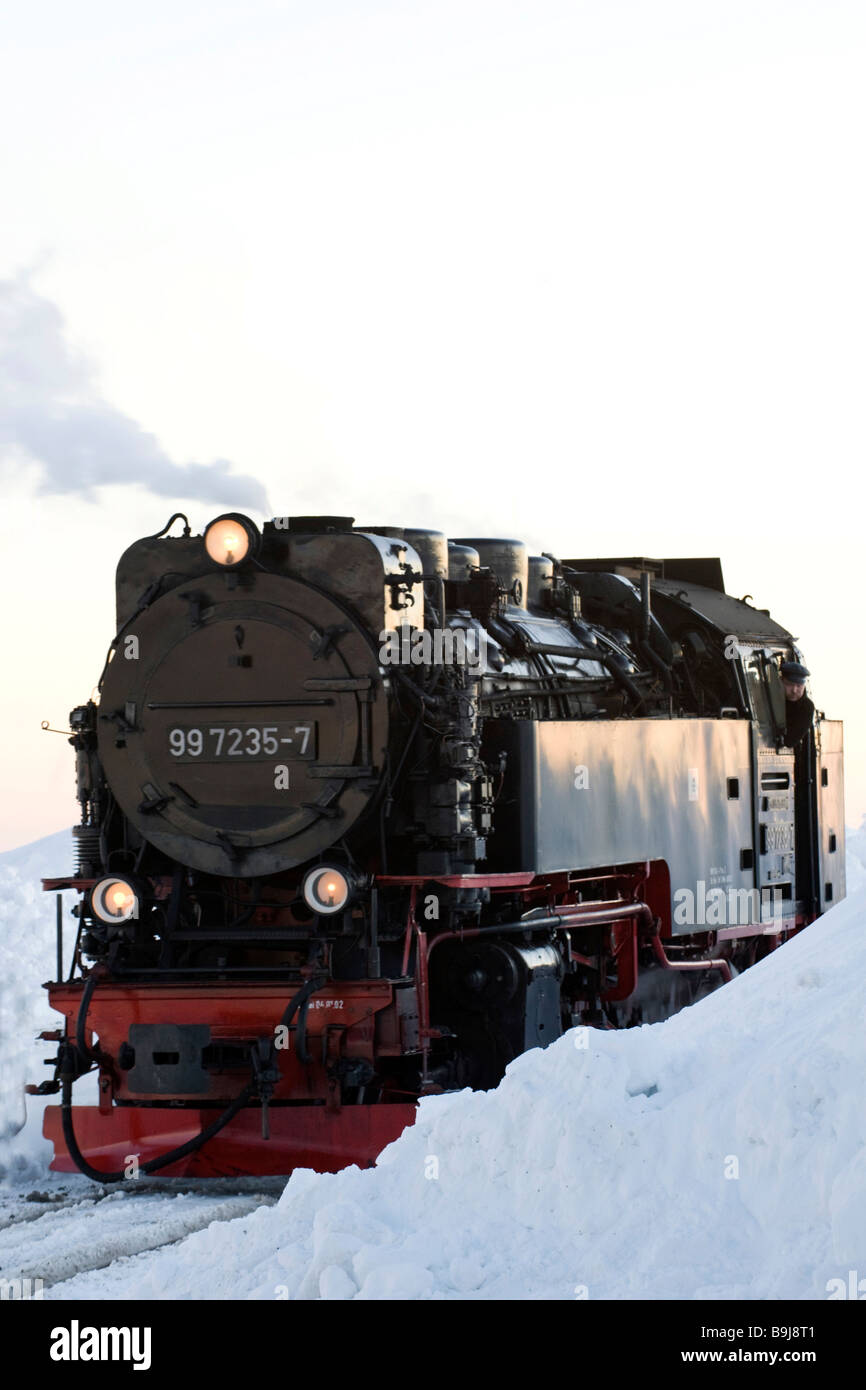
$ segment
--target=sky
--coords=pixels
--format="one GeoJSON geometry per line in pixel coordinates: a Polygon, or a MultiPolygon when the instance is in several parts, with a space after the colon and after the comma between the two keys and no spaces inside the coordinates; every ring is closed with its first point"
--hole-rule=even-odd
{"type": "Polygon", "coordinates": [[[4,10],[0,65],[0,453],[7,591],[1,605],[6,672],[0,686],[0,850],[68,825],[75,817],[72,752],[56,730],[93,689],[113,633],[113,570],[124,547],[183,508],[197,530],[229,506],[263,517],[315,511],[354,515],[360,522],[438,527],[453,535],[515,535],[558,555],[720,555],[729,593],[749,594],[801,639],[817,707],[846,721],[847,821],[866,814],[866,656],[855,609],[863,547],[866,242],[866,9],[840,0],[531,0],[415,0],[411,3],[152,0],[146,5],[48,0],[4,10]]]}

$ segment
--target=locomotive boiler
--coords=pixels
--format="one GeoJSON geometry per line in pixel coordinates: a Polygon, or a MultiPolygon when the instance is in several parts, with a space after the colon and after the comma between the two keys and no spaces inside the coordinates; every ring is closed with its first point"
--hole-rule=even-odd
{"type": "Polygon", "coordinates": [[[112,1182],[144,1173],[223,1175],[366,1166],[413,1120],[420,1096],[497,1084],[510,1060],[576,1026],[626,1026],[662,1018],[731,978],[845,896],[841,724],[819,717],[795,750],[787,745],[780,664],[801,657],[792,635],[765,612],[725,594],[719,560],[530,556],[519,540],[464,537],[330,516],[276,518],[259,530],[245,515],[225,514],[194,537],[184,516],[127,549],[117,568],[117,625],[95,698],[70,714],[80,811],[74,873],[43,881],[46,889],[79,893],[73,969],[46,987],[61,1016],[54,1079],[30,1090],[62,1095],[44,1114],[57,1168],[112,1182]],[[96,1073],[98,1103],[72,1104],[77,1079],[96,1073]]]}

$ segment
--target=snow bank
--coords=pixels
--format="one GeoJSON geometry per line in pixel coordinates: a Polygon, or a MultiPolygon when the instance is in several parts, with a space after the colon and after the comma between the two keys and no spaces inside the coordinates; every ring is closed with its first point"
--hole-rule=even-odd
{"type": "Polygon", "coordinates": [[[866,815],[863,816],[859,829],[855,830],[848,828],[846,832],[846,869],[847,891],[849,895],[866,886],[866,815]]]}
{"type": "MultiPolygon", "coordinates": [[[[496,1092],[455,1094],[423,1101],[417,1124],[383,1154],[377,1169],[322,1176],[300,1170],[288,1183],[279,1204],[188,1237],[176,1245],[73,1278],[45,1294],[57,1298],[684,1298],[824,1298],[828,1279],[866,1272],[866,1110],[862,1102],[866,1033],[863,1027],[866,893],[860,892],[729,986],[665,1023],[621,1033],[579,1030],[514,1062],[496,1092]]],[[[34,1034],[56,1022],[40,984],[54,969],[54,901],[39,890],[39,877],[69,867],[67,833],[0,857],[0,1040],[0,1169],[8,1178],[45,1170],[51,1153],[40,1135],[42,1103],[29,1100],[26,1126],[21,1086],[45,1073],[34,1034]]]]}
{"type": "Polygon", "coordinates": [[[581,1299],[586,1298],[732,1299],[825,1298],[827,1280],[866,1269],[866,1113],[862,1102],[866,1033],[863,1027],[866,894],[860,893],[729,985],[665,1023],[622,1032],[573,1030],[548,1049],[529,1052],[513,1062],[497,1091],[432,1097],[422,1103],[417,1124],[384,1152],[376,1169],[321,1176],[305,1170],[292,1176],[277,1207],[202,1231],[167,1249],[70,1280],[49,1296],[67,1298],[581,1299]]]}
{"type": "MultiPolygon", "coordinates": [[[[56,1053],[55,1045],[35,1041],[40,1030],[58,1027],[61,1017],[51,1009],[41,983],[51,978],[56,972],[55,896],[41,891],[41,878],[71,872],[73,853],[71,832],[65,830],[0,856],[0,1179],[26,1178],[46,1171],[53,1149],[41,1136],[42,1115],[47,1099],[24,1096],[24,1084],[52,1077],[52,1070],[42,1066],[42,1059],[56,1053]]],[[[75,922],[68,914],[78,895],[64,894],[65,961],[68,969],[74,940],[75,922]]]]}

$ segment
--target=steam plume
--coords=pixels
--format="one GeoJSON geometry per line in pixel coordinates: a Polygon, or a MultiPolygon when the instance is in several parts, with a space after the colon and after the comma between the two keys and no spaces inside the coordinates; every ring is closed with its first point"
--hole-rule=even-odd
{"type": "Polygon", "coordinates": [[[269,512],[264,486],[252,477],[232,474],[227,460],[219,459],[209,463],[175,463],[166,453],[156,437],[101,396],[90,365],[68,344],[63,317],[57,306],[34,291],[26,273],[0,283],[0,456],[20,454],[40,466],[40,490],[46,493],[91,496],[93,489],[106,484],[140,484],[154,494],[175,499],[189,498],[269,512]]]}

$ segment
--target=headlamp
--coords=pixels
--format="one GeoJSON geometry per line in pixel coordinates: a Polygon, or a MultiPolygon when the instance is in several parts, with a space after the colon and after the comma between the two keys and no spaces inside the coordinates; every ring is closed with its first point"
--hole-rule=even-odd
{"type": "Polygon", "coordinates": [[[345,872],[333,866],[320,866],[308,872],[303,882],[302,891],[304,900],[308,907],[317,914],[330,915],[340,912],[347,906],[352,895],[352,886],[345,872]]]}
{"type": "Polygon", "coordinates": [[[99,921],[109,925],[122,923],[137,918],[139,914],[139,893],[130,881],[124,877],[115,875],[103,878],[97,882],[91,890],[90,901],[92,911],[99,921]]]}
{"type": "Polygon", "coordinates": [[[227,514],[213,520],[206,528],[204,534],[204,542],[207,555],[214,563],[227,568],[235,567],[256,552],[259,540],[259,533],[253,522],[248,518],[240,514],[227,514]]]}

